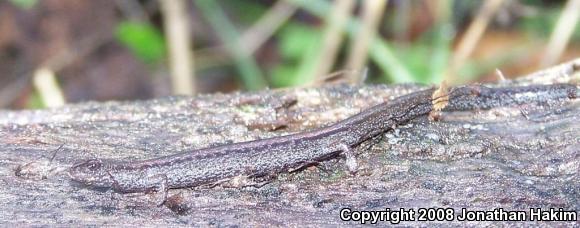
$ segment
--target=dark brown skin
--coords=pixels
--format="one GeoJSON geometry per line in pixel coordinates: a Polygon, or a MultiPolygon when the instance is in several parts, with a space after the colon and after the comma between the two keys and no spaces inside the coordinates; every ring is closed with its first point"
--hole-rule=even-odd
{"type": "MultiPolygon", "coordinates": [[[[432,100],[433,88],[403,96],[367,109],[356,115],[328,126],[301,133],[284,136],[201,149],[143,161],[115,162],[106,162],[99,160],[91,160],[77,164],[69,169],[71,179],[89,186],[111,188],[120,192],[142,192],[152,190],[165,191],[170,188],[192,187],[219,182],[238,176],[253,177],[276,174],[335,157],[344,152],[347,157],[347,166],[353,155],[351,150],[361,143],[408,121],[432,112],[432,100]]],[[[449,103],[442,111],[472,110],[533,103],[540,104],[545,102],[575,98],[579,92],[577,86],[569,84],[557,84],[520,87],[490,88],[482,86],[469,86],[452,88],[449,93],[449,103]]]]}

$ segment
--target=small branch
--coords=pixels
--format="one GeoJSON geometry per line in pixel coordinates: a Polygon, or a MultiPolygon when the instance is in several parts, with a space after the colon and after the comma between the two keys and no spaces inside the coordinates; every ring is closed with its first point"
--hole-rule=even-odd
{"type": "Polygon", "coordinates": [[[355,0],[337,0],[334,5],[329,17],[328,16],[327,24],[323,33],[322,43],[322,47],[319,51],[319,58],[315,61],[318,63],[315,68],[313,77],[308,77],[311,78],[322,77],[330,72],[336,59],[337,53],[340,45],[342,41],[346,23],[350,19],[350,14],[355,4],[355,0]]]}
{"type": "Polygon", "coordinates": [[[245,48],[245,52],[249,53],[253,53],[267,41],[281,25],[283,25],[294,13],[297,9],[297,7],[289,3],[284,0],[279,0],[262,17],[250,28],[243,34],[241,36],[238,45],[245,48]]]}
{"type": "Polygon", "coordinates": [[[47,107],[56,107],[61,106],[65,104],[65,100],[63,94],[55,76],[54,71],[46,67],[39,67],[34,73],[33,80],[33,84],[36,89],[40,95],[44,105],[47,107]]]}
{"type": "Polygon", "coordinates": [[[262,73],[258,65],[250,53],[246,51],[238,41],[240,36],[221,8],[218,3],[212,0],[198,0],[194,2],[198,7],[205,18],[216,32],[219,37],[226,46],[228,50],[234,58],[235,64],[241,76],[245,87],[250,90],[255,90],[263,88],[267,86],[267,82],[263,77],[262,73]]]}
{"type": "Polygon", "coordinates": [[[474,19],[469,26],[463,37],[459,43],[457,49],[454,54],[452,59],[451,64],[446,75],[446,81],[452,84],[457,82],[457,72],[461,66],[465,63],[465,61],[472,53],[474,49],[487,27],[492,17],[502,4],[505,0],[490,0],[484,2],[481,8],[474,19]]]}
{"type": "Polygon", "coordinates": [[[578,22],[580,15],[580,0],[568,0],[566,5],[557,23],[553,32],[552,32],[550,40],[545,50],[545,54],[541,60],[540,67],[544,67],[555,64],[563,53],[565,48],[569,42],[573,32],[578,22]]]}
{"type": "MultiPolygon", "coordinates": [[[[253,25],[243,33],[238,41],[238,46],[245,49],[244,52],[252,54],[262,46],[296,11],[297,7],[293,4],[289,4],[286,0],[280,0],[273,6],[253,25]]],[[[228,51],[224,44],[215,47],[201,48],[195,52],[195,57],[198,69],[209,68],[218,65],[223,65],[232,59],[232,55],[228,53],[228,51]]]]}
{"type": "MultiPolygon", "coordinates": [[[[369,46],[375,38],[379,22],[387,4],[388,0],[375,0],[371,1],[363,1],[362,25],[359,29],[359,33],[357,38],[351,40],[351,48],[349,57],[346,65],[347,69],[356,70],[362,70],[366,64],[368,56],[369,46]]],[[[361,82],[361,78],[355,76],[362,74],[353,74],[353,76],[349,77],[351,83],[357,83],[361,82]]]]}
{"type": "MultiPolygon", "coordinates": [[[[381,39],[374,39],[371,46],[370,53],[372,59],[383,72],[381,75],[387,80],[394,83],[414,82],[416,77],[417,76],[412,75],[408,68],[403,64],[400,61],[395,55],[389,46],[388,43],[381,39]]],[[[330,3],[324,0],[285,0],[291,3],[299,6],[303,9],[312,14],[322,18],[330,12],[331,8],[330,3]]],[[[355,18],[350,17],[347,23],[346,31],[351,39],[356,39],[357,35],[357,28],[361,26],[360,21],[355,18]]]]}
{"type": "Polygon", "coordinates": [[[432,48],[431,60],[429,64],[430,72],[430,81],[433,82],[438,83],[442,82],[450,60],[451,52],[451,46],[453,41],[454,27],[451,21],[451,16],[453,1],[451,0],[444,0],[440,1],[432,1],[432,7],[434,18],[434,23],[433,25],[435,33],[432,45],[433,49],[432,48]]]}
{"type": "MultiPolygon", "coordinates": [[[[54,94],[60,93],[63,98],[62,93],[55,75],[55,73],[76,62],[80,61],[97,49],[108,42],[111,38],[109,34],[104,34],[97,36],[88,36],[79,41],[73,50],[69,49],[62,49],[57,53],[48,58],[40,66],[44,66],[37,69],[27,69],[17,74],[22,75],[14,82],[0,91],[0,107],[5,107],[16,99],[21,93],[23,89],[33,81],[36,74],[41,68],[48,69],[55,78],[53,80],[55,84],[51,86],[53,91],[57,90],[60,92],[54,94]]],[[[58,106],[59,101],[54,104],[58,106]]],[[[64,104],[64,97],[63,99],[62,98],[64,104]]]]}
{"type": "Polygon", "coordinates": [[[180,94],[191,95],[195,93],[194,67],[193,63],[191,38],[189,29],[188,16],[187,16],[185,0],[161,0],[160,2],[164,20],[165,33],[168,38],[167,43],[169,47],[169,59],[173,90],[173,94],[180,94]]]}

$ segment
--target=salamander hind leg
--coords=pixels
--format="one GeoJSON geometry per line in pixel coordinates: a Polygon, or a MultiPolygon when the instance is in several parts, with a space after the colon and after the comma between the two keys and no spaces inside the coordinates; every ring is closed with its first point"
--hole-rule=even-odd
{"type": "Polygon", "coordinates": [[[245,175],[241,175],[228,179],[221,183],[219,184],[223,187],[228,188],[233,188],[254,187],[259,188],[271,182],[274,177],[270,175],[268,175],[257,177],[252,177],[245,175]]]}
{"type": "Polygon", "coordinates": [[[153,196],[157,206],[161,206],[166,202],[168,194],[169,187],[168,183],[168,179],[166,175],[164,174],[159,174],[152,176],[150,180],[153,184],[153,188],[152,186],[147,192],[149,192],[147,193],[154,192],[153,196]]]}

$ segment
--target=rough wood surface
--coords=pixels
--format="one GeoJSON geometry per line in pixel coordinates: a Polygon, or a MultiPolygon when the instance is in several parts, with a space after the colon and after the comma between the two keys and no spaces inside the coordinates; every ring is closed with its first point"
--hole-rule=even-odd
{"type": "MultiPolygon", "coordinates": [[[[485,111],[443,113],[442,120],[435,122],[423,117],[387,133],[381,138],[365,144],[359,150],[360,172],[351,176],[344,167],[344,158],[338,158],[295,172],[281,175],[262,187],[231,188],[221,187],[170,190],[170,201],[161,207],[155,206],[156,194],[122,194],[83,187],[70,181],[63,171],[73,163],[90,158],[115,159],[143,159],[172,154],[185,150],[287,134],[331,123],[354,114],[361,109],[425,87],[410,85],[386,86],[358,86],[335,85],[320,88],[277,90],[248,93],[206,95],[194,97],[170,97],[147,101],[74,104],[56,109],[33,111],[0,111],[0,181],[0,223],[16,225],[48,224],[73,225],[117,225],[121,226],[158,225],[290,225],[333,226],[358,223],[340,221],[339,211],[346,207],[356,210],[414,209],[432,207],[477,210],[528,210],[532,208],[562,208],[576,211],[580,206],[580,106],[578,101],[537,106],[506,107],[485,111]]],[[[580,59],[508,83],[521,84],[569,81],[579,72],[580,59]]],[[[578,222],[551,222],[550,225],[578,225],[578,222]]],[[[485,226],[493,222],[469,222],[470,225],[485,226]]],[[[401,222],[402,226],[417,224],[413,222],[401,222]]],[[[431,225],[445,225],[433,221],[431,225]]]]}

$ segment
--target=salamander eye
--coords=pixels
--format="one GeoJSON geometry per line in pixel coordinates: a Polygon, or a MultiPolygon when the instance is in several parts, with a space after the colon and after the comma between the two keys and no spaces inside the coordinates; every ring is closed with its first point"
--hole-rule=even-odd
{"type": "Polygon", "coordinates": [[[98,160],[89,160],[80,165],[85,167],[91,171],[96,171],[100,169],[102,165],[102,162],[98,160]]]}

